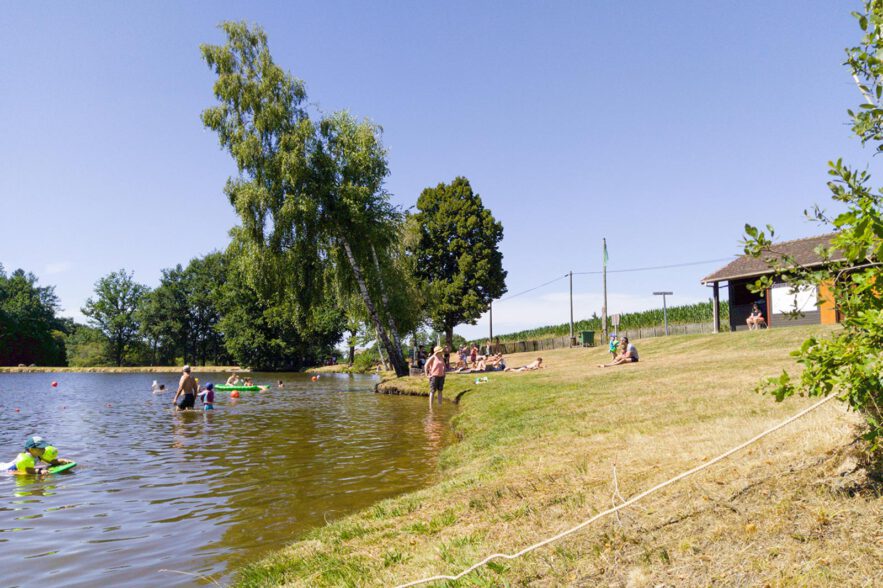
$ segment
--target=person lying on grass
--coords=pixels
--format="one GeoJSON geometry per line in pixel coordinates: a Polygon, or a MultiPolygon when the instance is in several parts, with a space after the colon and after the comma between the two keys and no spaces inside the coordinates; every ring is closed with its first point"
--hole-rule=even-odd
{"type": "Polygon", "coordinates": [[[506,368],[504,371],[518,372],[531,371],[542,369],[544,369],[543,361],[541,357],[538,357],[536,360],[526,365],[515,368],[506,368]]]}
{"type": "Polygon", "coordinates": [[[502,371],[506,369],[505,361],[502,354],[498,354],[486,359],[482,358],[478,359],[476,366],[473,368],[462,367],[454,372],[456,373],[477,373],[489,371],[502,371]]]}
{"type": "Polygon", "coordinates": [[[619,347],[621,351],[620,355],[615,358],[611,363],[605,364],[600,364],[599,367],[610,367],[627,363],[635,363],[639,361],[639,356],[636,347],[630,343],[627,337],[623,336],[621,338],[619,347]]]}

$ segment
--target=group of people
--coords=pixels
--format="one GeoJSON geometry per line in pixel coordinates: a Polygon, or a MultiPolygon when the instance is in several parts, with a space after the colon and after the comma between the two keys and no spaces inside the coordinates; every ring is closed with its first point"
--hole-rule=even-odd
{"type": "MultiPolygon", "coordinates": [[[[195,408],[197,398],[201,399],[203,410],[214,410],[214,384],[210,382],[203,387],[199,386],[198,379],[193,377],[191,373],[191,366],[185,365],[182,369],[182,375],[172,403],[176,408],[176,410],[181,411],[195,408]]],[[[156,386],[158,385],[154,381],[154,393],[158,393],[156,386]]],[[[160,385],[161,390],[165,389],[165,385],[160,385]]]]}
{"type": "Polygon", "coordinates": [[[507,367],[502,353],[490,354],[491,348],[488,344],[488,355],[479,355],[477,346],[473,345],[471,351],[464,346],[458,350],[458,362],[453,366],[446,360],[447,348],[440,346],[434,347],[433,352],[421,367],[429,380],[429,402],[431,407],[434,399],[441,405],[446,373],[477,373],[491,371],[497,371],[518,372],[533,371],[545,368],[541,357],[525,365],[516,367],[507,367]]]}
{"type": "Polygon", "coordinates": [[[226,381],[226,385],[231,386],[241,385],[244,386],[252,386],[254,385],[253,381],[251,377],[239,378],[241,377],[235,372],[230,375],[226,381]]]}
{"type": "Polygon", "coordinates": [[[604,364],[599,364],[599,367],[610,367],[630,363],[635,363],[639,361],[639,354],[634,344],[630,343],[628,337],[623,335],[617,341],[617,337],[613,335],[610,340],[609,351],[612,355],[613,359],[610,363],[604,364]]]}

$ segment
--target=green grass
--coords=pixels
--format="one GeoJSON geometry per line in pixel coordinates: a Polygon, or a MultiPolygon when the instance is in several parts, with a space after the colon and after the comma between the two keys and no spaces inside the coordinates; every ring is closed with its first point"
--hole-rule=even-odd
{"type": "MultiPolygon", "coordinates": [[[[808,399],[792,398],[781,404],[752,392],[759,379],[794,367],[789,353],[810,333],[825,332],[825,327],[660,338],[639,342],[641,363],[615,368],[596,367],[609,356],[601,349],[566,349],[544,352],[548,370],[522,374],[490,374],[490,382],[475,387],[473,377],[449,375],[446,387],[464,392],[453,425],[463,439],[442,451],[439,483],[429,488],[392,499],[319,529],[272,556],[240,571],[238,586],[387,586],[439,573],[455,573],[496,550],[511,552],[558,532],[612,505],[616,488],[621,497],[632,496],[742,442],[808,404],[808,399]]],[[[497,561],[450,586],[595,585],[860,585],[859,579],[879,578],[883,543],[878,522],[883,515],[880,497],[835,493],[828,482],[842,461],[842,449],[855,437],[856,416],[830,404],[741,453],[563,541],[513,561],[497,561]]],[[[426,393],[426,378],[407,378],[388,383],[415,394],[426,393]]]]}

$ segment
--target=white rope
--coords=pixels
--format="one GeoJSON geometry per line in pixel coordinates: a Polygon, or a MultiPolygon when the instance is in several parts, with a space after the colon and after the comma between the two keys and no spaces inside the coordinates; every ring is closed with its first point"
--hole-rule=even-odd
{"type": "Polygon", "coordinates": [[[397,586],[397,588],[407,588],[434,581],[447,580],[455,581],[491,561],[499,558],[511,560],[549,544],[582,529],[597,520],[633,504],[649,495],[678,481],[709,467],[778,430],[816,409],[836,396],[832,394],[811,406],[803,410],[782,422],[718,456],[694,468],[649,489],[619,505],[602,512],[579,524],[554,536],[527,547],[513,554],[495,553],[455,575],[439,575],[418,580],[397,586]]]}

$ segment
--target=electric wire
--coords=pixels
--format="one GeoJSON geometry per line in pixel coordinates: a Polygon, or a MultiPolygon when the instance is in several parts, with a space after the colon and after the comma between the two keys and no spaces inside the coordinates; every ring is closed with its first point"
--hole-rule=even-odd
{"type": "MultiPolygon", "coordinates": [[[[617,273],[636,272],[692,266],[725,261],[729,261],[733,258],[721,258],[715,259],[656,266],[651,266],[614,270],[607,270],[607,273],[617,273]]],[[[497,303],[517,297],[547,286],[568,277],[570,273],[565,274],[528,289],[519,292],[493,301],[497,303]]],[[[573,275],[600,275],[603,270],[594,271],[572,272],[573,275]]]]}
{"type": "MultiPolygon", "coordinates": [[[[727,261],[732,261],[733,258],[718,258],[720,259],[715,259],[675,264],[662,265],[613,270],[607,270],[607,273],[619,273],[636,272],[675,268],[699,265],[727,261]]],[[[574,275],[600,275],[604,270],[598,270],[596,271],[573,272],[574,275]]]]}

